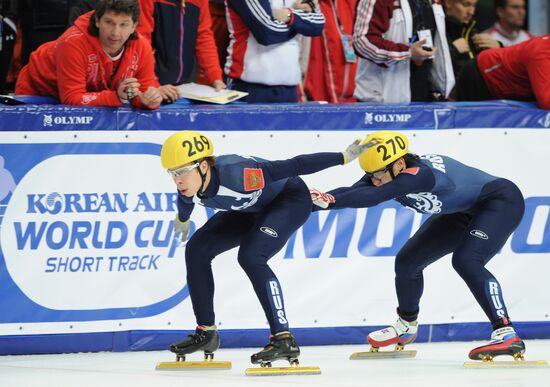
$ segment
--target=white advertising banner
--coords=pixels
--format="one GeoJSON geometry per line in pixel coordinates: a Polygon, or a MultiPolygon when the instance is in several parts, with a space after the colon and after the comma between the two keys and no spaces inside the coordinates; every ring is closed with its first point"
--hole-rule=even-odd
{"type": "MultiPolygon", "coordinates": [[[[175,215],[176,186],[161,167],[159,155],[161,144],[172,132],[164,131],[122,132],[89,131],[83,132],[1,132],[0,137],[0,287],[3,300],[0,304],[0,335],[138,330],[194,329],[195,323],[186,283],[184,244],[173,237],[172,220],[175,215]]],[[[399,248],[426,218],[390,201],[373,208],[315,212],[270,262],[282,285],[290,327],[328,327],[381,325],[395,321],[394,258],[399,248]]],[[[527,203],[523,221],[504,247],[487,265],[500,282],[513,321],[550,321],[550,286],[547,280],[550,269],[550,184],[544,172],[550,161],[550,131],[521,129],[438,130],[407,131],[411,151],[418,154],[445,154],[490,173],[513,181],[521,188],[527,203]]],[[[369,133],[354,131],[269,131],[213,132],[207,132],[214,142],[215,154],[253,155],[271,160],[284,159],[301,154],[342,150],[355,139],[369,133]]],[[[486,321],[485,316],[461,278],[453,270],[449,255],[424,270],[424,293],[420,307],[420,322],[429,324],[486,321]]],[[[245,273],[238,266],[235,248],[217,257],[212,263],[216,285],[215,305],[217,324],[223,329],[267,328],[266,319],[245,273]]],[[[303,177],[308,185],[324,191],[353,184],[363,175],[357,162],[303,177]]],[[[192,216],[192,231],[203,224],[214,211],[197,205],[192,216]]]]}

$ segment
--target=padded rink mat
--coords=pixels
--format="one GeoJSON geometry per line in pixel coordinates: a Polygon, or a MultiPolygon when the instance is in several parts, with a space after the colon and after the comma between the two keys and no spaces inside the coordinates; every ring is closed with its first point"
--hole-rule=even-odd
{"type": "MultiPolygon", "coordinates": [[[[68,386],[91,387],[119,387],[123,386],[142,387],[162,387],[185,386],[189,387],[296,386],[329,386],[333,387],[362,386],[405,386],[409,387],[492,386],[506,387],[529,386],[547,386],[550,379],[550,368],[476,369],[465,369],[463,365],[469,350],[480,343],[464,342],[426,343],[414,344],[406,348],[418,350],[417,358],[404,359],[349,360],[349,355],[353,352],[368,350],[366,345],[302,347],[301,363],[320,366],[322,371],[320,375],[298,375],[263,377],[251,377],[244,374],[244,369],[251,366],[248,360],[254,349],[222,349],[216,352],[216,360],[227,360],[232,362],[232,370],[198,371],[155,371],[155,364],[160,361],[172,361],[172,354],[167,351],[114,353],[108,352],[53,355],[0,356],[0,386],[13,387],[64,387],[68,386]]],[[[550,359],[550,340],[527,340],[526,360],[550,359]]]]}

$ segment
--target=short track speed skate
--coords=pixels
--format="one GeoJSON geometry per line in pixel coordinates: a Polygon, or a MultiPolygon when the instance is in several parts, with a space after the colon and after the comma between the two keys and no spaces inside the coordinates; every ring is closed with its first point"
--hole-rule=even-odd
{"type": "Polygon", "coordinates": [[[219,348],[220,340],[218,333],[216,329],[208,329],[198,326],[194,334],[189,335],[185,340],[171,344],[170,350],[176,354],[176,362],[161,362],[156,365],[156,370],[178,370],[209,369],[231,369],[231,362],[227,361],[214,361],[214,352],[219,348]],[[204,361],[186,361],[186,355],[198,351],[204,351],[204,361]]]}
{"type": "Polygon", "coordinates": [[[394,358],[399,358],[416,357],[417,350],[404,350],[405,345],[412,343],[416,339],[418,327],[416,322],[412,323],[399,318],[394,325],[377,331],[372,332],[368,335],[367,339],[371,347],[369,351],[365,352],[355,352],[350,355],[350,359],[354,360],[367,359],[394,358]],[[395,344],[394,350],[378,351],[382,347],[389,346],[395,344]]]}
{"type": "Polygon", "coordinates": [[[320,367],[304,367],[299,365],[298,357],[300,354],[300,350],[291,333],[287,332],[280,332],[270,338],[270,342],[259,352],[252,355],[250,360],[254,364],[260,364],[259,368],[247,368],[244,374],[252,376],[283,375],[292,374],[321,374],[320,367]],[[272,367],[272,362],[281,359],[287,360],[290,364],[290,367],[272,367]]]}
{"type": "Polygon", "coordinates": [[[465,362],[464,366],[468,368],[509,367],[548,367],[548,362],[545,360],[527,361],[524,359],[525,345],[512,326],[507,326],[494,330],[491,336],[491,341],[487,344],[473,349],[469,354],[469,358],[477,361],[465,362]],[[514,361],[501,361],[503,360],[494,361],[494,357],[508,355],[513,357],[514,361]]]}

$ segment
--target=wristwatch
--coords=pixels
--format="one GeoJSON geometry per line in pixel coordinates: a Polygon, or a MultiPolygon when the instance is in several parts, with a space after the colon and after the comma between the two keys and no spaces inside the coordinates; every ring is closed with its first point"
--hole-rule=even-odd
{"type": "Polygon", "coordinates": [[[286,14],[287,19],[286,19],[285,23],[290,23],[292,16],[292,12],[290,8],[287,8],[287,16],[286,14]]]}

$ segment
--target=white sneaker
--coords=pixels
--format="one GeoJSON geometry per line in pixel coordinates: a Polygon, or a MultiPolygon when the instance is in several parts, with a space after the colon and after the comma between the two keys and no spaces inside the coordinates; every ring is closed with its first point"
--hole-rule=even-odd
{"type": "Polygon", "coordinates": [[[372,332],[368,336],[368,342],[374,347],[384,347],[389,345],[396,344],[403,346],[411,343],[416,339],[417,335],[418,325],[417,321],[411,322],[406,321],[400,318],[399,317],[395,324],[386,328],[372,332]]]}

